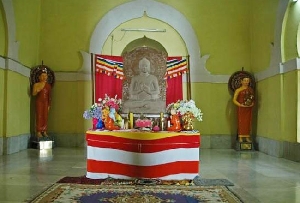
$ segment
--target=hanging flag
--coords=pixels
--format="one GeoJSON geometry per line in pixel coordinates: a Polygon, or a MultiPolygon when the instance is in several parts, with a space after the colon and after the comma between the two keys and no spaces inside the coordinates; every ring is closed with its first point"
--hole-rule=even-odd
{"type": "Polygon", "coordinates": [[[165,77],[169,78],[176,77],[183,74],[187,72],[187,62],[186,58],[184,58],[180,56],[176,57],[168,57],[167,60],[167,69],[165,77]]]}
{"type": "Polygon", "coordinates": [[[96,54],[95,57],[95,72],[98,73],[103,73],[109,76],[113,76],[122,80],[123,78],[124,80],[123,63],[123,59],[121,56],[117,56],[101,55],[96,54]]]}
{"type": "MultiPolygon", "coordinates": [[[[123,59],[122,56],[118,56],[102,55],[96,54],[95,57],[95,69],[96,73],[103,73],[109,76],[113,76],[120,79],[124,79],[123,63],[123,59]]],[[[188,68],[187,67],[187,59],[182,57],[183,56],[179,56],[175,57],[168,57],[167,60],[167,68],[165,76],[165,78],[171,78],[179,76],[187,72],[188,68]]]]}

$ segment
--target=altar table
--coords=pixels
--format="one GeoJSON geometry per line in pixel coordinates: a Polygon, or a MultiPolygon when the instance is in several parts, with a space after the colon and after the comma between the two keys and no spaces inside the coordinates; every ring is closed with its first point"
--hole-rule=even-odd
{"type": "Polygon", "coordinates": [[[86,132],[87,150],[87,172],[86,177],[93,179],[102,179],[110,177],[122,179],[143,178],[154,178],[168,180],[173,180],[192,179],[199,174],[200,160],[199,162],[200,133],[186,132],[155,132],[133,131],[98,131],[90,130],[86,132]]]}

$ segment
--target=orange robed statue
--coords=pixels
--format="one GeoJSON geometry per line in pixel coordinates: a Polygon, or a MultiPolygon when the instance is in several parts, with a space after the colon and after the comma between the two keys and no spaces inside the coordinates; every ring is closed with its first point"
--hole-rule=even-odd
{"type": "Polygon", "coordinates": [[[250,77],[246,75],[244,75],[240,77],[240,87],[238,88],[234,91],[233,102],[237,107],[238,130],[238,138],[239,142],[243,142],[243,139],[246,139],[246,142],[252,142],[250,134],[251,130],[252,112],[252,111],[254,104],[254,90],[249,86],[250,82],[250,77]]]}
{"type": "Polygon", "coordinates": [[[44,137],[42,136],[48,137],[47,131],[48,129],[48,115],[51,103],[51,90],[55,80],[53,71],[49,68],[47,66],[41,65],[32,69],[31,74],[32,91],[31,95],[36,97],[35,102],[35,111],[36,117],[35,121],[36,137],[39,138],[44,137]]]}

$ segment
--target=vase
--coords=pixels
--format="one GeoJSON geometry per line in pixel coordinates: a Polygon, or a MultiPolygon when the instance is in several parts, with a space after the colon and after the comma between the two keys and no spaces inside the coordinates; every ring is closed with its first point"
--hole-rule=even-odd
{"type": "Polygon", "coordinates": [[[184,130],[188,131],[192,131],[193,129],[193,118],[194,118],[193,114],[188,112],[189,113],[185,113],[182,117],[182,120],[183,126],[182,126],[184,130]]]}
{"type": "Polygon", "coordinates": [[[104,128],[104,124],[102,120],[103,119],[99,119],[93,118],[93,129],[103,129],[104,128]]]}

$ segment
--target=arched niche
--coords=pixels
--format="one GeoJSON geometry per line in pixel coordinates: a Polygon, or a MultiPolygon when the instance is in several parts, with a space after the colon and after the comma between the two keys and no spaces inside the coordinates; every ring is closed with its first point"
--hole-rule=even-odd
{"type": "MultiPolygon", "coordinates": [[[[165,22],[178,32],[186,45],[188,51],[190,63],[191,82],[210,82],[217,79],[213,79],[205,67],[206,61],[209,57],[209,55],[201,56],[200,48],[196,34],[191,25],[183,15],[174,8],[159,2],[151,0],[136,0],[118,6],[111,10],[100,20],[92,34],[89,51],[91,53],[102,53],[103,45],[110,36],[114,29],[123,23],[133,19],[139,18],[144,16],[145,11],[149,17],[165,22]]],[[[82,52],[84,60],[82,71],[89,70],[90,66],[88,66],[90,59],[89,53],[82,52]]],[[[228,81],[228,76],[222,77],[224,81],[228,81]]]]}
{"type": "Polygon", "coordinates": [[[127,53],[137,48],[138,47],[149,47],[163,52],[167,53],[166,49],[162,46],[162,44],[155,40],[148,38],[145,36],[142,38],[140,38],[133,41],[128,44],[127,45],[122,52],[122,57],[127,51],[127,53]]]}

